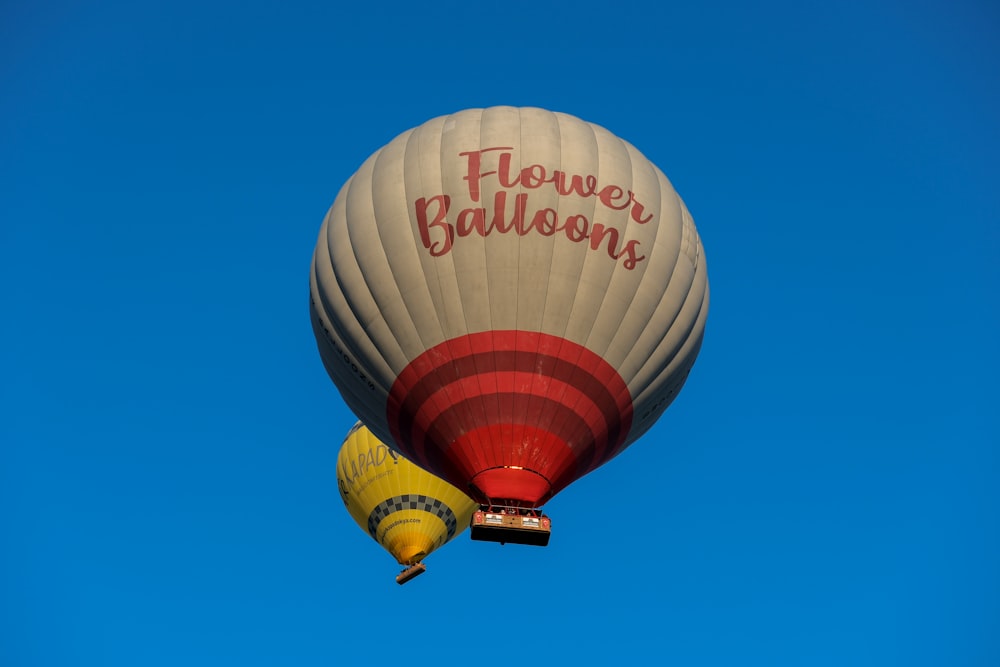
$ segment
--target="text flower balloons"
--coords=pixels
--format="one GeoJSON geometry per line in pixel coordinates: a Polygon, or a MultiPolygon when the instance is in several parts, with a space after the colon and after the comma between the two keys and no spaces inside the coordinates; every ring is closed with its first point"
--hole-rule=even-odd
{"type": "Polygon", "coordinates": [[[434,119],[402,134],[371,156],[341,189],[323,223],[314,253],[311,275],[311,314],[321,358],[345,401],[379,438],[392,443],[407,457],[483,502],[537,507],[579,477],[605,463],[646,432],[678,394],[695,360],[703,337],[709,294],[704,253],[691,216],[665,176],[633,146],[602,128],[569,115],[536,108],[497,107],[467,110],[434,119]]]}

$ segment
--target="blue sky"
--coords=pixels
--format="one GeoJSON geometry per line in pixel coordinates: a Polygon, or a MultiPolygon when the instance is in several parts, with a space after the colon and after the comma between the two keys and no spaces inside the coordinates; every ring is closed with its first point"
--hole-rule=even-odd
{"type": "Polygon", "coordinates": [[[385,3],[345,8],[336,3],[190,2],[6,3],[0,11],[0,267],[3,301],[0,449],[0,665],[28,666],[462,664],[844,665],[1000,665],[1000,420],[998,416],[1000,104],[1000,11],[988,2],[847,2],[561,3],[385,3]],[[568,488],[547,505],[556,531],[547,549],[472,543],[465,534],[428,558],[428,574],[401,588],[392,581],[399,566],[351,522],[337,495],[334,458],[353,418],[321,368],[308,320],[308,267],[321,220],[343,182],[368,155],[399,133],[441,113],[498,104],[544,106],[600,124],[634,144],[666,172],[694,216],[708,256],[712,301],[704,347],[686,388],[654,429],[619,458],[568,488]]]}

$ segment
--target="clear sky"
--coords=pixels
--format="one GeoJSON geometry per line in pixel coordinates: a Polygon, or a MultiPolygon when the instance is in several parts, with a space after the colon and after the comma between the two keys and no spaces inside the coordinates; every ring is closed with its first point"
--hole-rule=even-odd
{"type": "Polygon", "coordinates": [[[15,667],[230,665],[521,665],[596,664],[710,666],[1000,665],[1000,432],[997,344],[1000,339],[1000,161],[1000,9],[986,0],[793,2],[356,2],[39,2],[4,2],[0,11],[0,277],[3,287],[0,447],[0,665],[15,667]],[[342,183],[368,155],[399,133],[439,114],[497,104],[546,107],[598,123],[636,145],[668,175],[695,218],[708,257],[712,300],[704,346],[687,386],[655,428],[617,459],[568,488],[547,505],[555,530],[547,549],[471,542],[465,534],[429,557],[427,574],[399,588],[396,562],[352,522],[337,494],[334,457],[354,419],[322,369],[308,320],[308,268],[321,221],[342,183]]]}

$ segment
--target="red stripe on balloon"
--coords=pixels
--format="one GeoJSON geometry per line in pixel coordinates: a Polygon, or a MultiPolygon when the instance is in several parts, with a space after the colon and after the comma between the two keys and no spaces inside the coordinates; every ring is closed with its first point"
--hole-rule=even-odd
{"type": "Polygon", "coordinates": [[[599,437],[600,432],[595,432],[572,410],[556,401],[524,394],[499,393],[484,401],[470,398],[468,402],[485,403],[486,410],[465,412],[463,402],[456,403],[453,410],[445,411],[431,420],[424,437],[425,457],[431,461],[448,456],[458,440],[471,452],[454,454],[468,459],[473,467],[464,471],[470,480],[478,471],[494,467],[519,466],[534,470],[542,474],[553,469],[554,461],[569,455],[574,469],[579,468],[581,450],[573,443],[586,443],[599,437]],[[476,416],[474,428],[469,428],[469,420],[461,418],[471,412],[476,416]],[[555,417],[552,428],[541,426],[549,416],[555,417]],[[485,436],[481,428],[490,427],[489,436],[485,436]]]}
{"type": "Polygon", "coordinates": [[[517,476],[497,474],[495,469],[524,468],[543,478],[549,490],[537,498],[506,496],[502,499],[538,505],[576,479],[614,455],[626,438],[632,422],[632,403],[627,387],[616,371],[598,355],[566,339],[535,332],[517,331],[494,331],[464,336],[438,344],[413,360],[398,377],[390,392],[386,413],[390,429],[403,455],[467,491],[474,477],[490,469],[488,477],[494,490],[532,495],[527,489],[535,484],[511,483],[507,489],[503,480],[517,476]]]}

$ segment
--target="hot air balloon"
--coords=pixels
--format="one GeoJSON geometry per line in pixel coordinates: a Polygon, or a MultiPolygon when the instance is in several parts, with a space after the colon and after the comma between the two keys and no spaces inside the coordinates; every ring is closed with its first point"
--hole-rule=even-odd
{"type": "MultiPolygon", "coordinates": [[[[536,509],[577,479],[612,459],[649,430],[680,392],[701,347],[709,301],[705,256],[692,217],[664,174],[629,143],[601,127],[567,114],[535,108],[496,107],[466,110],[433,119],[402,134],[369,157],[341,189],[322,223],[310,270],[311,318],[322,362],[346,403],[383,441],[392,442],[408,458],[466,492],[488,512],[490,508],[536,509]]],[[[487,538],[473,526],[473,539],[487,538]]]]}
{"type": "Polygon", "coordinates": [[[337,479],[341,497],[348,511],[357,524],[406,568],[396,577],[397,583],[403,584],[426,570],[422,559],[466,529],[475,508],[473,501],[452,485],[413,464],[374,436],[360,421],[348,433],[338,454],[337,479]]]}

